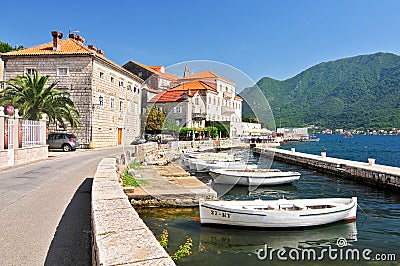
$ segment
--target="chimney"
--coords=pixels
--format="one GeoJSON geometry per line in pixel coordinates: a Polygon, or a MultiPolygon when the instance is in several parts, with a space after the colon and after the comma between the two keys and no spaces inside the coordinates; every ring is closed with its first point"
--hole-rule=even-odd
{"type": "Polygon", "coordinates": [[[96,52],[98,51],[97,47],[93,45],[88,45],[88,48],[96,52]]]}
{"type": "Polygon", "coordinates": [[[82,45],[85,41],[85,39],[81,36],[77,34],[73,34],[71,32],[68,36],[68,37],[77,41],[81,43],[82,45]]]}
{"type": "Polygon", "coordinates": [[[104,55],[104,50],[98,49],[97,52],[98,54],[103,55],[104,55]]]}
{"type": "Polygon", "coordinates": [[[64,35],[60,32],[56,31],[52,31],[52,34],[51,32],[53,39],[53,51],[57,51],[59,50],[61,45],[60,46],[60,41],[63,36],[64,35]]]}

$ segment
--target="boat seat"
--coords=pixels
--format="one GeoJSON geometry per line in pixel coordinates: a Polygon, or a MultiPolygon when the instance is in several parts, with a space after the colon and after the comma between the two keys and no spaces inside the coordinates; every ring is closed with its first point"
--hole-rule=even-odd
{"type": "Polygon", "coordinates": [[[294,207],[299,210],[306,210],[309,208],[307,206],[299,204],[295,204],[294,207]]]}

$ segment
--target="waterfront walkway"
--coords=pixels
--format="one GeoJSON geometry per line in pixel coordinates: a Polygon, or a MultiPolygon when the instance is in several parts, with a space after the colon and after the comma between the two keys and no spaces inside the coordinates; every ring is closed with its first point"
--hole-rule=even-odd
{"type": "Polygon", "coordinates": [[[180,167],[173,164],[163,166],[159,166],[155,165],[151,166],[142,166],[135,176],[136,179],[141,183],[140,188],[133,188],[133,192],[126,191],[129,198],[133,199],[132,204],[135,205],[140,205],[143,200],[152,200],[151,203],[158,205],[177,205],[188,206],[190,205],[197,206],[199,197],[200,198],[214,199],[218,194],[211,188],[193,176],[192,176],[180,167]],[[135,203],[135,199],[140,201],[135,203]]]}
{"type": "Polygon", "coordinates": [[[321,153],[321,155],[315,155],[297,152],[293,149],[289,150],[266,148],[254,148],[255,153],[271,157],[273,156],[274,159],[301,165],[321,171],[345,177],[350,177],[369,183],[378,184],[378,185],[396,189],[400,188],[400,168],[396,167],[381,165],[375,163],[375,160],[372,159],[368,162],[363,162],[353,161],[329,157],[325,153],[321,153]]]}

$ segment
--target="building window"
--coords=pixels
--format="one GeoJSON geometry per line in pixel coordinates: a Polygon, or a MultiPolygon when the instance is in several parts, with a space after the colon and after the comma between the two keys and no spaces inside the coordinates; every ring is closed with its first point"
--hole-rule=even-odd
{"type": "Polygon", "coordinates": [[[197,96],[195,99],[195,105],[199,105],[199,98],[197,96]]]}
{"type": "Polygon", "coordinates": [[[177,106],[175,107],[174,107],[173,111],[174,109],[174,113],[182,113],[182,107],[181,106],[177,106]]]}
{"type": "Polygon", "coordinates": [[[128,84],[127,87],[128,90],[132,91],[132,85],[130,84],[128,84]]]}
{"type": "Polygon", "coordinates": [[[105,73],[101,72],[100,71],[99,76],[102,80],[104,78],[104,74],[105,73]]]}
{"type": "Polygon", "coordinates": [[[69,74],[69,69],[66,67],[58,67],[57,70],[57,76],[68,76],[69,74]]]}
{"type": "Polygon", "coordinates": [[[180,120],[175,120],[177,125],[180,126],[180,120]]]}
{"type": "Polygon", "coordinates": [[[115,78],[111,76],[110,79],[111,83],[114,83],[115,82],[115,78]]]}
{"type": "Polygon", "coordinates": [[[120,81],[119,84],[119,86],[124,88],[125,86],[124,81],[120,81]]]}
{"type": "Polygon", "coordinates": [[[114,97],[110,97],[110,108],[113,109],[115,108],[115,98],[114,97]]]}
{"type": "Polygon", "coordinates": [[[25,68],[25,72],[24,73],[25,75],[29,75],[33,76],[35,72],[35,68],[25,68]]]}
{"type": "Polygon", "coordinates": [[[98,101],[99,107],[103,107],[104,105],[104,97],[101,93],[99,96],[99,103],[98,101]]]}
{"type": "Polygon", "coordinates": [[[122,119],[124,114],[123,109],[123,102],[121,99],[119,102],[119,118],[122,119]]]}

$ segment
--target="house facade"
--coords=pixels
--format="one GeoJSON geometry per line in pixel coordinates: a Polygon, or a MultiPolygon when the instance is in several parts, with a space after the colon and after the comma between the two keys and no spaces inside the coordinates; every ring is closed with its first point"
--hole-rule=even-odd
{"type": "Polygon", "coordinates": [[[166,121],[171,120],[176,122],[180,126],[200,128],[204,128],[207,114],[207,107],[206,103],[207,95],[216,94],[215,90],[204,82],[198,81],[192,81],[180,85],[167,91],[161,92],[147,102],[151,105],[156,105],[166,113],[166,121]]]}
{"type": "Polygon", "coordinates": [[[40,76],[49,75],[49,83],[58,82],[57,88],[69,92],[74,103],[80,114],[80,124],[77,129],[61,128],[57,125],[50,125],[49,131],[66,131],[74,133],[83,145],[95,147],[104,147],[115,146],[129,143],[136,137],[140,135],[141,87],[143,80],[105,57],[103,51],[92,45],[86,46],[84,38],[76,34],[70,34],[67,39],[62,39],[62,32],[52,32],[53,42],[29,48],[2,54],[1,58],[5,63],[4,76],[6,81],[20,75],[32,74],[36,69],[40,76]]]}
{"type": "Polygon", "coordinates": [[[242,112],[242,100],[236,93],[235,83],[220,76],[210,71],[205,71],[200,73],[188,76],[178,80],[177,82],[181,84],[197,80],[203,82],[213,88],[216,93],[211,93],[207,94],[206,103],[206,121],[235,122],[241,122],[242,112]]]}

